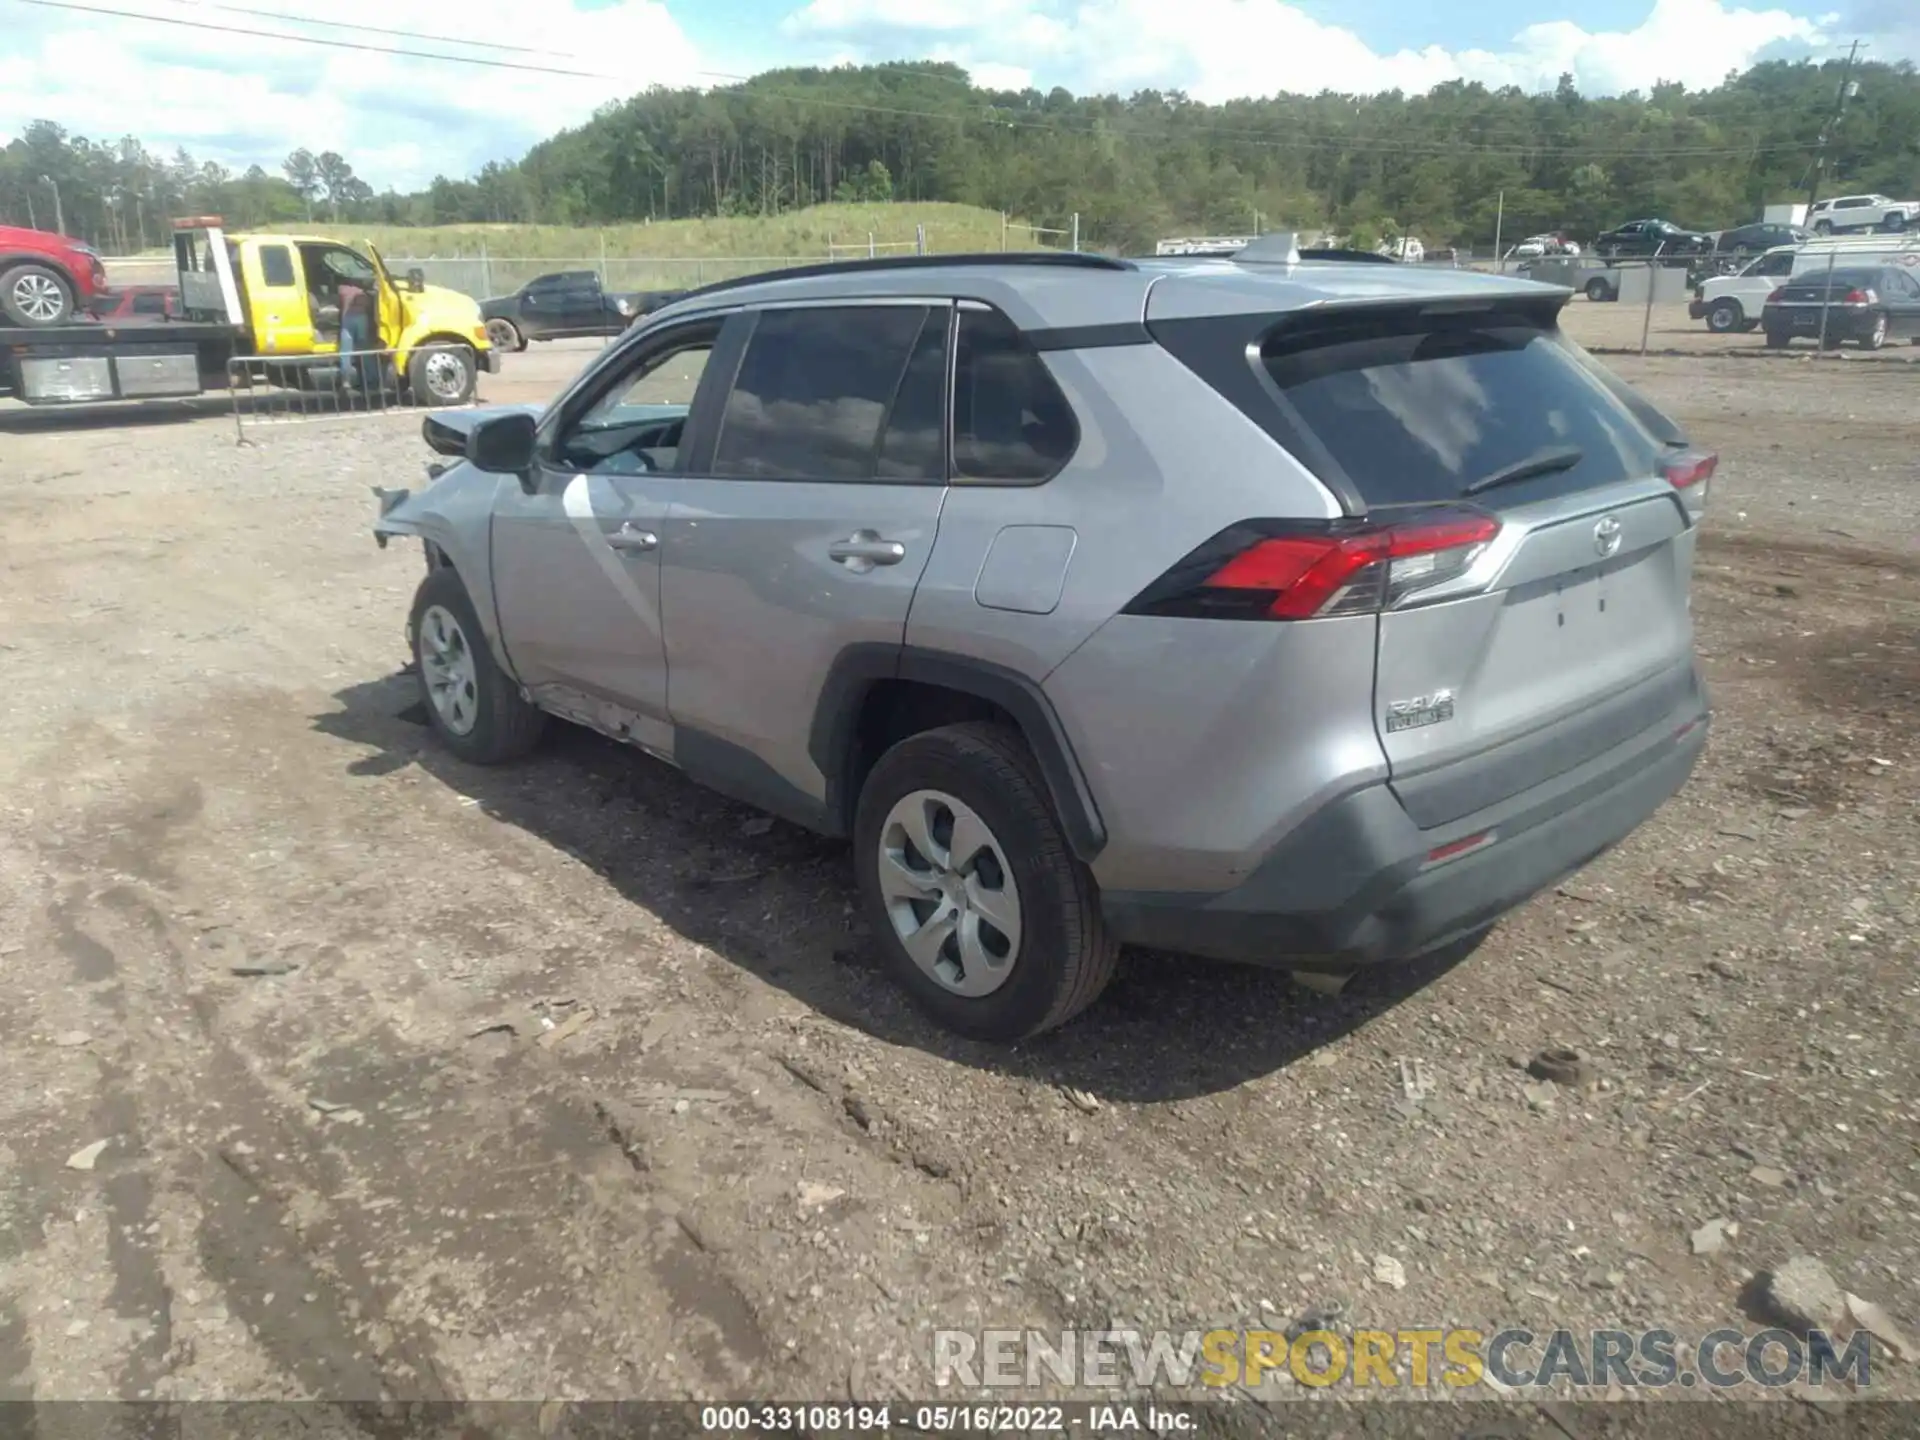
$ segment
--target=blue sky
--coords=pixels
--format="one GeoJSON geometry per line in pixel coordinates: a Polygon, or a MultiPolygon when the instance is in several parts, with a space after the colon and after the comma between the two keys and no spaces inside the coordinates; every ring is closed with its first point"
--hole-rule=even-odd
{"type": "Polygon", "coordinates": [[[936,57],[966,66],[982,83],[1120,91],[1178,88],[1208,102],[1285,90],[1422,91],[1455,77],[1543,90],[1568,70],[1588,94],[1615,93],[1669,80],[1702,87],[1763,57],[1835,54],[1855,37],[1868,40],[1870,59],[1920,59],[1920,0],[1485,0],[1479,5],[1411,0],[466,0],[456,9],[439,0],[91,0],[148,18],[113,18],[0,1],[0,140],[39,117],[100,139],[128,133],[238,168],[256,161],[273,167],[295,146],[339,149],[371,183],[406,188],[520,154],[535,140],[649,84],[710,85],[772,66],[936,57]],[[442,58],[374,54],[351,45],[421,49],[442,58]],[[553,74],[461,63],[481,60],[544,67],[553,74]],[[277,32],[246,36],[219,26],[277,32]]]}

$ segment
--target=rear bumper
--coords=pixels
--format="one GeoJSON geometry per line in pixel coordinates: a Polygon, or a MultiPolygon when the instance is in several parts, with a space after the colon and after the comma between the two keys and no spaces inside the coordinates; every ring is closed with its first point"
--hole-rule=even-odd
{"type": "MultiPolygon", "coordinates": [[[[1809,306],[1771,307],[1765,312],[1763,323],[1766,330],[1792,337],[1814,338],[1820,333],[1821,311],[1818,305],[1809,306]]],[[[1833,305],[1827,308],[1825,333],[1830,342],[1860,339],[1872,331],[1879,312],[1870,308],[1833,305]]]]}
{"type": "Polygon", "coordinates": [[[1708,727],[1705,697],[1696,677],[1687,699],[1653,726],[1574,770],[1541,783],[1477,814],[1435,829],[1421,830],[1387,785],[1368,785],[1326,806],[1273,849],[1239,887],[1224,893],[1109,892],[1102,899],[1108,926],[1126,943],[1238,962],[1284,966],[1309,962],[1359,965],[1415,957],[1489,924],[1622,841],[1687,781],[1704,746],[1708,727]],[[1484,832],[1493,838],[1453,858],[1432,863],[1430,851],[1484,832]]]}

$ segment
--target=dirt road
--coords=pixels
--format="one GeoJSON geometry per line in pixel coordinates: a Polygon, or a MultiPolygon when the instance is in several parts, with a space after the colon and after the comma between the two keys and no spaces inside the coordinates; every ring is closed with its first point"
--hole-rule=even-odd
{"type": "MultiPolygon", "coordinates": [[[[1657,359],[1616,363],[1724,455],[1694,601],[1717,717],[1698,778],[1626,846],[1516,916],[1459,968],[1374,975],[1328,1002],[1271,975],[1138,954],[1094,1013],[1047,1041],[1007,1052],[952,1041],[923,1024],[875,971],[840,847],[755,818],[631,752],[573,733],[518,769],[477,772],[434,749],[399,664],[417,555],[371,544],[369,484],[413,483],[424,455],[411,419],[290,428],[240,450],[225,419],[162,409],[134,424],[0,417],[0,1260],[0,1397],[926,1396],[934,1327],[1274,1325],[1336,1298],[1356,1324],[1755,1326],[1751,1279],[1798,1252],[1920,1329],[1920,1135],[1913,1032],[1920,704],[1920,374],[1905,366],[1657,359]],[[1534,1087],[1518,1065],[1556,1044],[1594,1058],[1597,1089],[1534,1087]],[[1399,1061],[1423,1063],[1433,1096],[1407,1102],[1399,1061]],[[1723,1243],[1697,1255],[1689,1233],[1719,1219],[1723,1243]]],[[[515,356],[490,398],[542,394],[586,357],[576,346],[515,356]]]]}

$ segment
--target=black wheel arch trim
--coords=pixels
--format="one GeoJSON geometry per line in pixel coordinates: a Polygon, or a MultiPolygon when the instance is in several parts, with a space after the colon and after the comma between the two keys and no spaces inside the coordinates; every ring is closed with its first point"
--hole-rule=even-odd
{"type": "Polygon", "coordinates": [[[1012,669],[974,658],[920,647],[861,642],[847,647],[836,657],[822,686],[809,736],[809,754],[826,780],[826,811],[841,832],[850,834],[852,813],[859,797],[849,781],[857,761],[855,747],[862,710],[872,686],[886,680],[902,680],[953,690],[994,704],[1012,716],[1035,756],[1066,837],[1077,858],[1090,864],[1105,847],[1108,836],[1093,795],[1052,702],[1036,682],[1012,669]]]}

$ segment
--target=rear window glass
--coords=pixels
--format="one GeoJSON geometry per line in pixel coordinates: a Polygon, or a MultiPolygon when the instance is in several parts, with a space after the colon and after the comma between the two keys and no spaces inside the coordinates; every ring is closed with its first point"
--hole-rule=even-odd
{"type": "Polygon", "coordinates": [[[1658,473],[1662,444],[1593,361],[1553,329],[1519,315],[1446,315],[1375,311],[1321,316],[1284,325],[1262,345],[1262,360],[1309,451],[1297,457],[1328,479],[1346,478],[1370,507],[1441,502],[1459,498],[1475,481],[1536,457],[1579,451],[1577,464],[1485,492],[1487,502],[1503,507],[1658,473]]]}
{"type": "Polygon", "coordinates": [[[296,281],[290,250],[286,246],[276,245],[261,246],[260,255],[263,282],[269,286],[282,287],[295,285],[296,281]]]}
{"type": "Polygon", "coordinates": [[[1881,281],[1881,272],[1876,269],[1837,269],[1831,272],[1816,268],[1802,272],[1801,283],[1817,286],[1828,282],[1838,287],[1870,287],[1881,281]]]}

